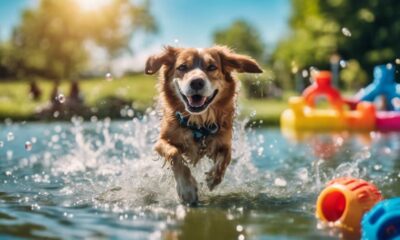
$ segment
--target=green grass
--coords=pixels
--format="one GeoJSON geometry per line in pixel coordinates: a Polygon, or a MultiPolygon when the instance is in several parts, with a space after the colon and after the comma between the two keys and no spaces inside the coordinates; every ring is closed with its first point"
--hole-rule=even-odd
{"type": "Polygon", "coordinates": [[[278,125],[279,123],[280,115],[288,106],[286,101],[278,100],[266,100],[250,99],[246,99],[242,98],[239,103],[242,108],[242,117],[253,115],[255,113],[254,117],[250,119],[257,124],[266,125],[278,125]]]}
{"type": "MultiPolygon", "coordinates": [[[[114,79],[111,81],[107,81],[102,78],[83,80],[80,83],[81,90],[86,104],[90,107],[94,107],[103,99],[110,97],[116,97],[133,102],[133,107],[138,110],[142,111],[153,104],[154,99],[157,95],[156,86],[156,77],[152,76],[138,75],[114,79]]],[[[6,82],[0,82],[0,119],[10,118],[16,120],[32,120],[34,115],[35,109],[49,101],[51,91],[53,86],[53,82],[46,80],[39,80],[38,85],[43,92],[40,102],[34,102],[30,100],[28,95],[29,87],[27,83],[18,81],[6,82]]],[[[255,111],[256,115],[252,120],[257,121],[262,120],[264,125],[275,125],[279,124],[279,117],[281,113],[287,106],[287,100],[262,100],[248,99],[240,96],[239,103],[242,108],[242,116],[246,117],[255,111]]],[[[60,92],[67,96],[69,92],[69,81],[63,81],[60,86],[60,92]]],[[[287,95],[294,95],[288,92],[283,99],[287,99],[287,95]]]]}
{"type": "Polygon", "coordinates": [[[94,79],[82,81],[81,85],[82,91],[85,97],[85,101],[89,106],[93,106],[101,99],[114,96],[127,100],[132,101],[135,108],[143,110],[151,105],[156,94],[156,81],[155,77],[151,77],[143,75],[134,75],[136,76],[124,77],[119,79],[115,79],[111,81],[106,81],[103,79],[94,79]]]}

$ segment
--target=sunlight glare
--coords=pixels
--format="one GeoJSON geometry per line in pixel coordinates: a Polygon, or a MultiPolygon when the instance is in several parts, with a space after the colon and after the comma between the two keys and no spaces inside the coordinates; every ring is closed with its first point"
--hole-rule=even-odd
{"type": "Polygon", "coordinates": [[[82,10],[88,11],[92,11],[97,10],[107,5],[112,1],[110,0],[75,0],[76,2],[82,10]]]}

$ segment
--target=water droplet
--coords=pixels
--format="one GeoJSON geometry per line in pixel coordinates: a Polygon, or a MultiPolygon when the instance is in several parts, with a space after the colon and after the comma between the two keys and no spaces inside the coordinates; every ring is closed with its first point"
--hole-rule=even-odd
{"type": "Polygon", "coordinates": [[[310,72],[311,77],[315,76],[314,75],[319,73],[319,69],[313,66],[311,66],[309,70],[310,72]]]}
{"type": "Polygon", "coordinates": [[[244,229],[242,225],[238,225],[237,224],[236,229],[238,232],[242,232],[244,229]]]}
{"type": "Polygon", "coordinates": [[[276,178],[274,181],[274,184],[279,187],[285,187],[287,185],[287,181],[283,178],[278,178],[280,177],[276,178]]]}
{"type": "Polygon", "coordinates": [[[32,143],[36,143],[37,142],[37,138],[36,137],[32,137],[31,140],[32,143]]]}
{"type": "Polygon", "coordinates": [[[400,58],[396,58],[395,61],[396,64],[400,65],[400,58]]]}
{"type": "Polygon", "coordinates": [[[174,44],[179,44],[179,39],[175,38],[174,40],[174,44]]]}
{"type": "Polygon", "coordinates": [[[392,70],[393,66],[391,63],[387,63],[389,64],[386,64],[386,68],[390,70],[391,68],[392,70]]]}
{"type": "Polygon", "coordinates": [[[60,114],[59,111],[55,111],[53,114],[54,119],[55,118],[58,118],[60,114]]]}
{"type": "Polygon", "coordinates": [[[255,111],[257,110],[252,110],[250,114],[251,119],[252,118],[255,117],[257,112],[255,111]]]}
{"type": "Polygon", "coordinates": [[[61,93],[57,95],[55,99],[57,101],[62,104],[63,103],[65,102],[65,96],[61,93]]]}
{"type": "Polygon", "coordinates": [[[54,142],[58,142],[59,140],[59,136],[58,135],[54,135],[51,137],[51,141],[54,142]]]}
{"type": "Polygon", "coordinates": [[[31,151],[32,147],[32,143],[30,141],[26,141],[25,144],[25,148],[27,151],[31,151]]]}
{"type": "Polygon", "coordinates": [[[307,78],[309,75],[307,70],[303,70],[302,72],[302,76],[303,78],[307,78]]]}
{"type": "Polygon", "coordinates": [[[8,171],[5,172],[6,177],[7,176],[11,176],[12,174],[12,172],[8,170],[8,171]]]}
{"type": "Polygon", "coordinates": [[[391,154],[392,150],[388,147],[385,147],[383,150],[384,153],[388,155],[391,154]]]}
{"type": "Polygon", "coordinates": [[[0,147],[1,149],[4,145],[4,142],[2,141],[0,141],[0,147]]]}
{"type": "Polygon", "coordinates": [[[176,215],[177,219],[182,220],[184,219],[186,215],[186,211],[184,207],[185,206],[179,205],[176,209],[176,215]]]}
{"type": "Polygon", "coordinates": [[[264,151],[264,148],[263,147],[259,147],[257,150],[257,154],[258,156],[262,156],[264,151]]]}
{"type": "Polygon", "coordinates": [[[341,29],[341,30],[344,36],[349,37],[353,36],[352,35],[352,34],[348,28],[344,27],[341,29]]]}
{"type": "Polygon", "coordinates": [[[346,61],[342,59],[342,61],[341,59],[339,63],[342,68],[346,68],[347,66],[347,62],[346,61]]]}
{"type": "Polygon", "coordinates": [[[400,98],[396,97],[394,98],[393,98],[391,102],[397,111],[398,108],[399,110],[400,108],[400,98]]]}
{"type": "Polygon", "coordinates": [[[297,172],[298,178],[303,182],[307,182],[308,180],[308,170],[305,168],[300,168],[297,172]]]}
{"type": "Polygon", "coordinates": [[[245,236],[242,234],[241,233],[238,237],[238,240],[245,240],[245,236]]]}
{"type": "Polygon", "coordinates": [[[134,116],[134,112],[133,109],[128,109],[127,112],[127,116],[129,117],[133,117],[134,116]]]}
{"type": "Polygon", "coordinates": [[[7,141],[13,141],[14,139],[14,134],[12,132],[8,132],[7,137],[7,141]]]}
{"type": "Polygon", "coordinates": [[[12,150],[8,150],[6,153],[7,159],[10,160],[12,159],[13,155],[13,151],[12,150]]]}
{"type": "Polygon", "coordinates": [[[111,73],[106,73],[105,77],[107,81],[112,81],[113,79],[113,77],[111,73]]]}
{"type": "Polygon", "coordinates": [[[90,119],[90,120],[92,123],[96,123],[98,120],[97,116],[92,116],[90,119]]]}
{"type": "Polygon", "coordinates": [[[380,165],[376,164],[375,166],[374,164],[374,170],[378,171],[382,169],[382,165],[380,165]]]}

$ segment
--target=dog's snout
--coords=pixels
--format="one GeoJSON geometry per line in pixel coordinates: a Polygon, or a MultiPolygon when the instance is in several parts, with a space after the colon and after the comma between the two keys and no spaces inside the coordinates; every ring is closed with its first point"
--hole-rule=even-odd
{"type": "Polygon", "coordinates": [[[199,78],[197,79],[195,79],[190,82],[190,87],[194,90],[199,90],[203,89],[205,85],[205,81],[203,79],[199,78]]]}

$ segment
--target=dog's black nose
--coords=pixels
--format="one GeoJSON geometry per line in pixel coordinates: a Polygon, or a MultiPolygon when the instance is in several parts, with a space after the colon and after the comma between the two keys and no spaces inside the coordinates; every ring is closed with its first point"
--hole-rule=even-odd
{"type": "Polygon", "coordinates": [[[205,83],[203,79],[199,78],[197,79],[195,79],[191,81],[190,86],[193,90],[200,90],[204,87],[205,83]]]}

